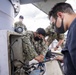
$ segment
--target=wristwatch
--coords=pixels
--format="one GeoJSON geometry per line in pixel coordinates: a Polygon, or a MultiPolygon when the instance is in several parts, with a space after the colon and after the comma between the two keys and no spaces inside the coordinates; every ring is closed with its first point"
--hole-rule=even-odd
{"type": "Polygon", "coordinates": [[[56,48],[59,48],[59,46],[56,46],[56,48]]]}

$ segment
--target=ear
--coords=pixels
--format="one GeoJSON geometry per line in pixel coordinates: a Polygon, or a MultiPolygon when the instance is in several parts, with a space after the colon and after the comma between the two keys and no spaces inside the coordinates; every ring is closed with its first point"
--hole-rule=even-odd
{"type": "Polygon", "coordinates": [[[36,36],[36,34],[38,33],[34,32],[34,36],[36,36]]]}
{"type": "Polygon", "coordinates": [[[58,12],[57,15],[58,17],[63,18],[63,13],[62,12],[58,12]]]}

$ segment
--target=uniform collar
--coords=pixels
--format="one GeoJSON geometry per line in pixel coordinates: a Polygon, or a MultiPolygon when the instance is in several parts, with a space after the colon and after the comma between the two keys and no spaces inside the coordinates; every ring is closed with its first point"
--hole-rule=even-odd
{"type": "Polygon", "coordinates": [[[72,26],[76,24],[76,17],[71,24],[68,30],[70,30],[72,26]]]}

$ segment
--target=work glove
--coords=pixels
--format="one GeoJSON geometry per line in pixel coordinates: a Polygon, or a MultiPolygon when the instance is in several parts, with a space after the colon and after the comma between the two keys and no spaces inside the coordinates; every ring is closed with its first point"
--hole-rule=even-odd
{"type": "Polygon", "coordinates": [[[33,64],[34,63],[38,63],[38,61],[34,59],[30,61],[29,60],[29,65],[33,64]]]}
{"type": "Polygon", "coordinates": [[[33,66],[37,67],[39,65],[35,63],[38,63],[38,61],[34,59],[30,61],[29,60],[29,65],[35,64],[33,66]]]}

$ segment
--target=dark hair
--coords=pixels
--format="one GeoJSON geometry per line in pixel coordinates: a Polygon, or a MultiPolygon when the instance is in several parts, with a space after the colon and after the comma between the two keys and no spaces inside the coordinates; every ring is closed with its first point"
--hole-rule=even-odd
{"type": "Polygon", "coordinates": [[[39,28],[35,31],[39,34],[42,34],[44,37],[46,34],[46,33],[44,29],[43,28],[39,28]]]}
{"type": "Polygon", "coordinates": [[[51,12],[50,10],[48,16],[49,14],[49,19],[52,15],[56,20],[57,16],[57,12],[62,12],[72,14],[74,12],[73,9],[70,4],[62,2],[61,3],[57,3],[51,10],[51,12]]]}
{"type": "Polygon", "coordinates": [[[21,14],[19,17],[20,19],[24,19],[24,18],[21,14]]]}

